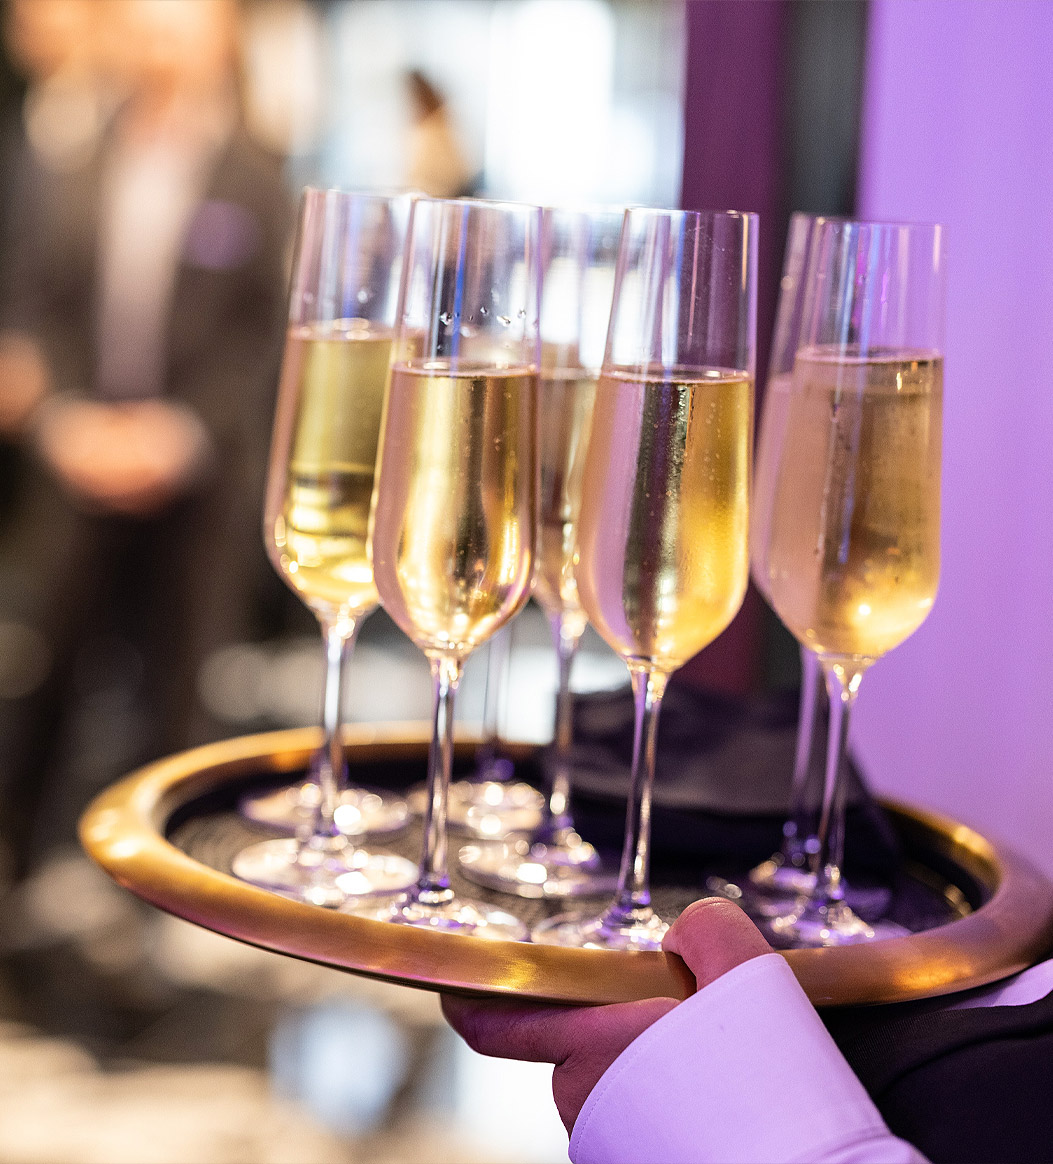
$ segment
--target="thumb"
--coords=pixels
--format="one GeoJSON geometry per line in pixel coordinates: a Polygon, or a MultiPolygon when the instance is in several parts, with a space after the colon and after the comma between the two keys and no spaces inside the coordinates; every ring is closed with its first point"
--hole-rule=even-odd
{"type": "Polygon", "coordinates": [[[710,897],[694,902],[685,909],[668,930],[662,944],[664,952],[678,954],[694,974],[700,989],[736,966],[752,958],[773,952],[772,947],[742,909],[726,898],[710,897]]]}

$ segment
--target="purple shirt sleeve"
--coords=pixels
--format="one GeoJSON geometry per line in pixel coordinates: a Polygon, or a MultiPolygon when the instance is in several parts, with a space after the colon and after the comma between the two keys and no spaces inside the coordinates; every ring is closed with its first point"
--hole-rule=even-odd
{"type": "Polygon", "coordinates": [[[776,1164],[926,1164],[926,1157],[891,1132],[829,1035],[783,957],[772,953],[742,963],[679,1005],[641,1034],[605,1072],[582,1108],[570,1139],[570,1155],[575,1164],[707,1164],[763,1161],[776,1164]]]}

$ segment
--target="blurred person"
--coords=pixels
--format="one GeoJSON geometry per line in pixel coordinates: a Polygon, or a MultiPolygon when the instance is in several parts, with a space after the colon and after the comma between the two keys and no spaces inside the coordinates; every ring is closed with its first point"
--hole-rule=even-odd
{"type": "MultiPolygon", "coordinates": [[[[61,0],[83,20],[65,64],[91,80],[100,116],[93,139],[57,162],[27,131],[13,179],[0,293],[0,423],[33,457],[0,537],[0,653],[9,627],[19,648],[0,658],[0,835],[18,879],[52,843],[68,841],[85,798],[130,765],[220,734],[194,689],[202,663],[218,646],[251,638],[273,577],[258,537],[263,474],[281,341],[285,257],[292,211],[278,160],[253,142],[243,128],[237,88],[238,8],[235,0],[61,0]],[[103,757],[84,788],[72,786],[68,753],[90,748],[103,757]],[[101,689],[123,693],[124,717],[109,721],[87,697],[101,689]]],[[[39,45],[24,36],[23,9],[60,0],[14,0],[7,28],[12,52],[43,72],[39,45]]]]}
{"type": "Polygon", "coordinates": [[[476,192],[477,183],[462,146],[446,99],[422,71],[414,69],[407,72],[406,83],[410,99],[412,119],[408,142],[407,186],[428,196],[444,198],[467,196],[476,192]]]}
{"type": "MultiPolygon", "coordinates": [[[[3,64],[15,83],[5,87],[3,108],[0,112],[0,251],[11,251],[11,228],[18,228],[21,218],[14,206],[19,177],[29,154],[48,170],[61,170],[84,164],[95,148],[112,103],[94,60],[91,11],[88,0],[9,0],[3,12],[7,52],[3,64]]],[[[17,439],[25,421],[42,398],[46,377],[39,351],[24,335],[0,333],[0,523],[4,519],[24,471],[23,456],[17,439]]]]}

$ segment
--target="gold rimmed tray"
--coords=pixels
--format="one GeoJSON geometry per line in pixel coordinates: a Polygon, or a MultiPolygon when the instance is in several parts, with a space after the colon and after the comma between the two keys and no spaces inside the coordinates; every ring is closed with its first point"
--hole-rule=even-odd
{"type": "MultiPolygon", "coordinates": [[[[417,987],[567,1003],[605,1003],[659,996],[686,997],[694,990],[694,979],[675,955],[584,950],[472,938],[373,921],[296,902],[245,883],[179,847],[173,823],[207,816],[207,805],[226,789],[251,781],[276,782],[303,770],[319,738],[315,729],[294,729],[228,740],[174,755],[140,769],[96,797],[81,819],[81,840],[89,855],[119,883],[153,905],[216,932],[265,949],[355,973],[417,987]]],[[[898,803],[882,801],[914,877],[936,884],[955,907],[951,920],[922,932],[867,945],[783,953],[813,1002],[820,1006],[898,1002],[943,994],[996,981],[1033,963],[1053,945],[1053,885],[1029,863],[953,819],[898,803]],[[965,904],[967,894],[976,899],[975,909],[965,904]]],[[[428,743],[425,728],[356,726],[346,732],[347,756],[352,769],[379,764],[424,762],[428,743]]],[[[474,742],[466,737],[459,746],[463,754],[474,742]]],[[[517,898],[500,898],[515,911],[517,898]]]]}

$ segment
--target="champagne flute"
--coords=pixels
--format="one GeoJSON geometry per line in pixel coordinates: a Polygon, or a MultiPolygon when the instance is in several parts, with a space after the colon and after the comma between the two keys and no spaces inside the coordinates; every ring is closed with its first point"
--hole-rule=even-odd
{"type": "Polygon", "coordinates": [[[542,215],[541,366],[540,393],[541,500],[539,558],[533,593],[549,620],[558,663],[554,742],[547,766],[544,811],[538,826],[525,838],[463,846],[458,857],[463,874],[479,884],[529,897],[564,896],[611,892],[616,886],[616,871],[604,865],[596,849],[577,833],[570,809],[572,722],[571,668],[588,621],[579,598],[577,580],[577,538],[584,462],[610,310],[623,211],[546,208],[542,215]]]}
{"type": "Polygon", "coordinates": [[[940,484],[944,275],[942,227],[934,224],[885,224],[831,220],[817,223],[804,277],[806,288],[800,339],[788,392],[785,443],[774,486],[767,563],[770,597],[777,613],[796,638],[818,656],[831,706],[818,851],[811,858],[815,888],[772,924],[774,931],[799,945],[840,945],[906,932],[891,923],[866,924],[847,904],[842,874],[845,807],[844,767],[849,717],[867,668],[920,627],[935,600],[939,571],[940,484]]]}
{"type": "Polygon", "coordinates": [[[452,757],[454,699],[466,657],[512,618],[528,600],[533,573],[539,487],[537,441],[539,208],[508,203],[419,199],[412,208],[399,311],[399,327],[383,421],[371,520],[371,547],[377,586],[386,611],[428,657],[435,690],[432,746],[429,754],[423,847],[416,885],[395,901],[362,913],[389,921],[457,933],[508,939],[526,938],[526,927],[506,911],[454,895],[448,874],[446,821],[452,757]]]}
{"type": "MultiPolygon", "coordinates": [[[[797,212],[791,216],[788,233],[763,404],[760,411],[751,504],[749,537],[751,576],[762,596],[772,606],[767,568],[771,511],[776,475],[785,444],[790,385],[801,325],[805,282],[803,276],[817,225],[827,219],[797,212]]],[[[817,849],[818,792],[809,779],[821,689],[818,658],[806,644],[799,644],[802,678],[789,811],[783,825],[781,846],[775,853],[749,871],[744,906],[763,915],[781,912],[814,886],[814,878],[808,868],[809,854],[817,849]],[[755,902],[750,889],[760,894],[755,902]]],[[[707,881],[708,889],[737,900],[744,897],[744,888],[714,876],[707,881]]]]}
{"type": "Polygon", "coordinates": [[[414,864],[396,855],[359,849],[340,827],[340,813],[354,810],[354,798],[341,802],[347,772],[341,735],[341,678],[360,623],[378,601],[367,551],[366,536],[381,411],[393,336],[393,321],[410,199],[307,188],[302,197],[290,297],[289,323],[273,433],[264,516],[264,539],[274,567],[317,618],[322,630],[326,658],[321,745],[311,762],[319,783],[308,825],[294,837],[263,840],[237,853],[232,871],[244,880],[325,906],[336,907],[353,895],[395,890],[413,882],[414,864]]]}
{"type": "MultiPolygon", "coordinates": [[[[356,489],[370,490],[363,469],[376,442],[391,339],[410,194],[370,195],[307,187],[303,195],[291,298],[284,378],[294,381],[282,388],[289,416],[280,435],[284,445],[273,450],[264,539],[278,573],[321,621],[326,644],[322,702],[327,740],[338,739],[344,674],[360,621],[378,604],[365,554],[360,500],[344,511],[345,530],[315,541],[319,531],[285,524],[284,505],[297,505],[296,514],[313,522],[303,503],[309,495],[295,483],[280,460],[292,456],[302,464],[320,463],[326,457],[353,456],[359,476],[356,489]],[[338,614],[343,607],[356,612],[350,625],[338,614]],[[292,357],[301,347],[314,354],[298,361],[292,357]],[[293,450],[291,424],[301,429],[293,450]],[[348,314],[346,322],[332,317],[338,310],[348,314]]],[[[274,791],[245,797],[238,807],[252,821],[307,835],[314,824],[334,762],[327,742],[312,755],[307,779],[274,791]]],[[[410,813],[406,799],[384,790],[348,786],[342,756],[335,766],[338,797],[333,816],[339,831],[355,836],[393,833],[406,828],[410,813]]]]}
{"type": "Polygon", "coordinates": [[[628,665],[635,702],[635,730],[624,847],[616,896],[600,915],[566,914],[548,920],[534,929],[534,940],[558,944],[636,950],[658,948],[667,925],[652,908],[649,889],[650,807],[661,701],[669,676],[728,626],[744,598],[748,572],[747,534],[756,326],[756,215],[631,209],[626,212],[616,273],[613,307],[585,467],[579,541],[578,586],[591,623],[628,665]]]}

